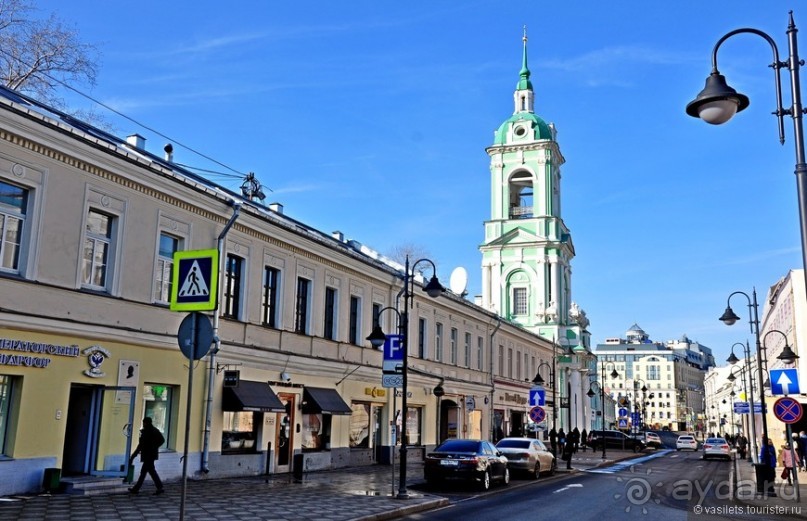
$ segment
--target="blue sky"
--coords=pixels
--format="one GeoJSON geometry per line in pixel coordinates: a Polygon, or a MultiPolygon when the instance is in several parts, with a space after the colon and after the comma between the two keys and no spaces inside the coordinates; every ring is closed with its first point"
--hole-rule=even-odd
{"type": "MultiPolygon", "coordinates": [[[[733,343],[751,337],[746,321],[729,328],[718,321],[730,292],[757,289],[762,304],[768,287],[793,268],[802,268],[795,183],[792,120],[786,119],[786,145],[778,143],[771,51],[765,40],[747,34],[734,37],[721,47],[718,65],[730,84],[751,98],[751,106],[726,125],[714,127],[685,115],[684,106],[703,88],[714,43],[729,30],[749,26],[768,32],[787,56],[787,10],[795,9],[796,24],[807,29],[807,10],[794,1],[675,2],[619,1],[526,2],[230,1],[119,2],[39,0],[41,10],[55,13],[101,50],[99,82],[89,94],[172,139],[178,163],[232,173],[177,145],[184,144],[240,172],[254,171],[267,190],[267,202],[282,202],[287,214],[326,232],[337,230],[383,253],[405,243],[421,245],[438,264],[440,277],[446,282],[453,267],[468,269],[470,295],[479,294],[483,221],[489,217],[489,161],[484,149],[492,143],[493,132],[513,111],[512,96],[520,70],[522,25],[528,27],[529,57],[538,115],[555,125],[566,164],[562,167],[563,218],[571,230],[577,256],[573,262],[573,298],[588,314],[594,344],[623,333],[637,322],[657,341],[687,336],[712,348],[722,363],[733,343]]],[[[101,110],[120,136],[140,132],[152,152],[160,153],[167,139],[101,110]]],[[[745,321],[748,304],[741,295],[731,303],[745,321]]],[[[240,180],[216,175],[215,181],[237,190],[240,180]]],[[[70,95],[74,108],[91,108],[91,102],[70,95]]],[[[784,77],[784,103],[790,105],[789,81],[784,77]]]]}

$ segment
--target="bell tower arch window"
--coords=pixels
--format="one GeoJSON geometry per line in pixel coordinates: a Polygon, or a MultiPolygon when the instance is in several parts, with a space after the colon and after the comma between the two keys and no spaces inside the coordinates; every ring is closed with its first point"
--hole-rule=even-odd
{"type": "Polygon", "coordinates": [[[525,219],[532,218],[534,213],[533,198],[533,177],[529,172],[521,171],[512,175],[509,181],[510,207],[510,219],[525,219]]]}

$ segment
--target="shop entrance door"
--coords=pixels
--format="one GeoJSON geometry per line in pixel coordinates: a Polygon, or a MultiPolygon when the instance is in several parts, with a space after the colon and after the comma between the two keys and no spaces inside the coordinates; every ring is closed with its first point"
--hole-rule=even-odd
{"type": "Polygon", "coordinates": [[[71,388],[66,423],[66,433],[63,454],[62,474],[66,476],[73,475],[89,475],[122,477],[126,475],[126,470],[132,442],[133,422],[136,389],[132,387],[113,387],[74,385],[71,388]]]}
{"type": "Polygon", "coordinates": [[[285,408],[285,412],[276,414],[276,436],[275,445],[276,449],[275,458],[275,473],[287,473],[291,471],[291,466],[293,454],[295,426],[295,394],[289,393],[278,393],[278,397],[285,408]]]}

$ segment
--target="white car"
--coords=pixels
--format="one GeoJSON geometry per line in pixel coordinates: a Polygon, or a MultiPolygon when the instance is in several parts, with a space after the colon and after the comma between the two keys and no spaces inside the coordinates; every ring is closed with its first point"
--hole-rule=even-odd
{"type": "Polygon", "coordinates": [[[731,449],[726,439],[722,438],[709,438],[704,441],[702,457],[705,460],[712,457],[722,458],[727,460],[731,460],[731,449]]]}
{"type": "Polygon", "coordinates": [[[677,438],[676,445],[676,451],[686,450],[698,451],[698,443],[694,436],[688,435],[682,435],[677,438]]]}

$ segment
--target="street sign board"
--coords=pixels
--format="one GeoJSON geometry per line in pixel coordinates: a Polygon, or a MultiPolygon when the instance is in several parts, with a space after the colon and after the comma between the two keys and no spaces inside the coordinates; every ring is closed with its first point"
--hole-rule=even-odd
{"type": "Polygon", "coordinates": [[[544,387],[537,386],[530,389],[529,394],[529,406],[545,406],[546,401],[545,398],[546,393],[544,387]]]}
{"type": "Polygon", "coordinates": [[[385,341],[383,347],[383,362],[382,369],[384,373],[391,374],[399,374],[403,372],[403,359],[404,355],[403,344],[403,335],[393,334],[395,335],[386,335],[385,341]]]}
{"type": "Polygon", "coordinates": [[[750,407],[748,403],[746,402],[734,402],[733,405],[734,413],[739,414],[748,414],[750,411],[750,407]]]}
{"type": "Polygon", "coordinates": [[[530,409],[529,414],[530,418],[533,422],[538,423],[543,422],[546,416],[545,410],[539,406],[535,406],[530,409]]]}
{"type": "Polygon", "coordinates": [[[626,417],[622,417],[618,419],[618,428],[621,429],[627,429],[628,427],[628,421],[626,417]]]}
{"type": "Polygon", "coordinates": [[[204,357],[209,351],[214,339],[213,329],[210,320],[208,316],[198,312],[192,312],[185,317],[181,323],[178,330],[177,339],[181,352],[190,360],[198,360],[204,357]]]}
{"type": "Polygon", "coordinates": [[[215,310],[217,306],[218,272],[218,249],[208,250],[178,251],[173,254],[172,284],[169,309],[172,311],[198,311],[215,310]]]}
{"type": "Polygon", "coordinates": [[[625,408],[619,408],[618,412],[618,416],[621,417],[627,417],[628,415],[628,410],[625,408]]]}
{"type": "Polygon", "coordinates": [[[775,417],[785,423],[791,424],[796,423],[802,418],[803,413],[803,409],[800,403],[794,399],[789,397],[782,397],[775,402],[773,408],[775,417]]]}
{"type": "Polygon", "coordinates": [[[774,395],[779,395],[800,394],[799,382],[798,377],[798,372],[796,368],[789,368],[787,369],[770,369],[770,375],[771,393],[774,395]]]}
{"type": "Polygon", "coordinates": [[[403,388],[403,375],[395,374],[382,374],[382,387],[387,388],[403,388]]]}

